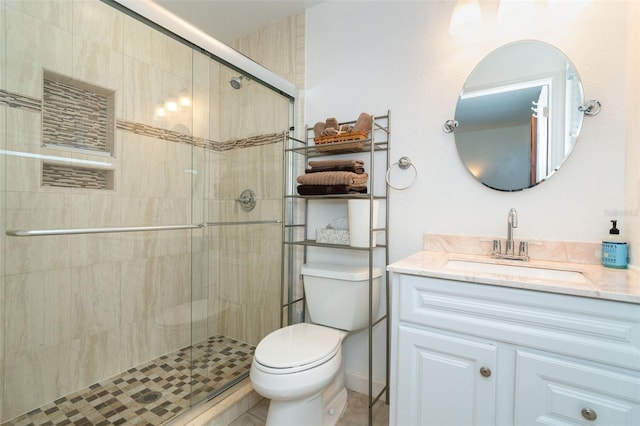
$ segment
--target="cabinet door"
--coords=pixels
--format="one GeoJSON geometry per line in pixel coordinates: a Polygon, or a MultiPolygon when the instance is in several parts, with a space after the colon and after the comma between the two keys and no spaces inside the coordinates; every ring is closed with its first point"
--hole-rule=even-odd
{"type": "Polygon", "coordinates": [[[436,426],[489,425],[494,424],[495,409],[496,359],[496,347],[490,344],[480,343],[461,338],[400,325],[398,337],[398,355],[396,368],[397,384],[393,391],[397,393],[397,405],[395,411],[395,424],[399,426],[438,425],[436,426]]]}
{"type": "Polygon", "coordinates": [[[640,426],[640,373],[615,371],[603,365],[597,366],[582,363],[578,360],[569,360],[518,350],[516,358],[516,380],[515,425],[552,425],[557,426],[570,425],[640,426]]]}

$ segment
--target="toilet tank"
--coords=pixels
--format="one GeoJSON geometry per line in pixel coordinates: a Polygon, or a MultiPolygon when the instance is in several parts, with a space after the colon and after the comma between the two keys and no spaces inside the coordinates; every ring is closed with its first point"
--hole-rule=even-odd
{"type": "MultiPolygon", "coordinates": [[[[369,322],[369,266],[338,265],[323,263],[309,263],[302,266],[301,272],[303,278],[307,307],[311,322],[317,324],[348,331],[357,330],[367,327],[369,322]]],[[[373,282],[372,286],[373,294],[373,312],[375,321],[378,310],[381,272],[380,268],[373,268],[373,282]]]]}

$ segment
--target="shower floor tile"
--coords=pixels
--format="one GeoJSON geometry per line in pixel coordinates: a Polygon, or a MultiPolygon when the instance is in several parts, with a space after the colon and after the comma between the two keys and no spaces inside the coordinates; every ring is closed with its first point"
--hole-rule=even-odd
{"type": "Polygon", "coordinates": [[[93,384],[87,388],[59,398],[52,402],[5,422],[1,426],[122,425],[160,425],[177,414],[190,408],[191,404],[205,397],[249,371],[255,347],[224,336],[212,336],[207,340],[134,367],[108,379],[93,384]]]}

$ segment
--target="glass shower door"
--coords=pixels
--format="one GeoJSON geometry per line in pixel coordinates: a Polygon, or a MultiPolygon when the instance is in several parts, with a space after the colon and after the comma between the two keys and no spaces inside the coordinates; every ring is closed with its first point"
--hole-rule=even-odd
{"type": "Polygon", "coordinates": [[[282,137],[289,124],[292,100],[246,76],[237,90],[229,82],[242,74],[218,62],[210,56],[100,1],[67,2],[0,1],[0,312],[0,425],[54,421],[131,423],[138,420],[160,425],[247,376],[253,350],[262,337],[279,326],[281,237],[282,137]],[[256,193],[256,207],[247,212],[237,200],[246,188],[256,193]]]}

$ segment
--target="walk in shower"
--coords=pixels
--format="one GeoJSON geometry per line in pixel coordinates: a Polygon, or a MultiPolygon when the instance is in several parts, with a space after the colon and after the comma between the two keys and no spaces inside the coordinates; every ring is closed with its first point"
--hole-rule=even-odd
{"type": "Polygon", "coordinates": [[[292,117],[293,99],[249,74],[236,90],[228,82],[247,72],[113,4],[96,0],[0,1],[0,423],[16,425],[65,424],[162,424],[246,378],[254,348],[263,336],[280,326],[281,265],[282,141],[292,117]],[[255,206],[247,210],[241,194],[250,188],[255,195],[255,206]]]}

